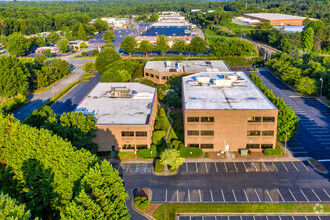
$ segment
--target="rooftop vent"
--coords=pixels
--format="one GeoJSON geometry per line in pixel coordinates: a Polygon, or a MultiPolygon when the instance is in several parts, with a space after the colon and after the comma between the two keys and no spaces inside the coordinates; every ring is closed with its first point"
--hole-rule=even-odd
{"type": "Polygon", "coordinates": [[[112,98],[130,98],[132,95],[130,89],[126,88],[126,86],[124,87],[111,87],[110,94],[112,98]]]}
{"type": "Polygon", "coordinates": [[[169,69],[169,72],[177,72],[177,69],[169,69]]]}

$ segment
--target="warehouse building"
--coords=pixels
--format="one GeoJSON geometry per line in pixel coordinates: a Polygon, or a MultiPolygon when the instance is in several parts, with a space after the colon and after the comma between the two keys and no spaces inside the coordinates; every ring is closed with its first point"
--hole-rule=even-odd
{"type": "Polygon", "coordinates": [[[253,151],[261,151],[266,148],[275,148],[276,141],[278,110],[250,80],[243,72],[236,72],[226,71],[224,72],[206,72],[194,74],[183,77],[182,82],[182,95],[185,145],[191,147],[198,147],[206,151],[215,151],[219,152],[221,150],[234,152],[240,149],[247,149],[253,151]]]}
{"type": "Polygon", "coordinates": [[[163,84],[167,83],[169,79],[173,76],[185,74],[189,74],[201,72],[216,72],[231,71],[224,61],[215,60],[217,61],[164,61],[148,61],[144,68],[144,77],[150,80],[156,84],[163,84]]]}
{"type": "MultiPolygon", "coordinates": [[[[268,22],[273,26],[284,26],[288,25],[293,26],[299,26],[303,25],[303,21],[307,18],[305,17],[290,15],[283,14],[277,13],[253,13],[251,14],[244,14],[244,17],[247,18],[253,19],[255,22],[255,20],[259,20],[261,22],[268,22]]],[[[316,19],[311,19],[310,17],[310,20],[318,20],[316,19]]]]}
{"type": "Polygon", "coordinates": [[[75,109],[76,112],[81,112],[85,114],[93,114],[97,120],[97,136],[93,141],[99,145],[99,151],[112,151],[116,150],[131,151],[142,149],[149,148],[152,142],[152,133],[154,129],[154,123],[157,112],[157,93],[155,88],[138,83],[98,83],[95,87],[75,109]]]}

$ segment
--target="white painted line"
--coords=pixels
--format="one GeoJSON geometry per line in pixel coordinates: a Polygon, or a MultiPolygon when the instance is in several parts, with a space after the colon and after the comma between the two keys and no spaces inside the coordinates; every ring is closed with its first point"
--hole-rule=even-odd
{"type": "Polygon", "coordinates": [[[243,162],[244,168],[245,166],[245,170],[247,173],[247,168],[245,164],[245,162],[243,162]]]}
{"type": "Polygon", "coordinates": [[[261,163],[264,165],[266,171],[268,172],[268,170],[264,162],[261,163]]]}
{"type": "Polygon", "coordinates": [[[285,201],[278,188],[277,190],[282,200],[282,201],[286,202],[285,201]]]}
{"type": "Polygon", "coordinates": [[[234,189],[232,189],[233,197],[234,195],[235,202],[237,202],[237,200],[236,196],[234,192],[234,189]]]}
{"type": "Polygon", "coordinates": [[[302,190],[301,188],[300,190],[301,192],[307,201],[309,202],[308,198],[306,196],[302,190]]]}
{"type": "Polygon", "coordinates": [[[329,199],[330,197],[326,190],[324,188],[323,190],[326,194],[328,197],[329,199]]]}
{"type": "Polygon", "coordinates": [[[295,220],[294,216],[291,216],[293,220],[295,220]]]}
{"type": "Polygon", "coordinates": [[[305,218],[307,220],[309,220],[306,215],[305,218]]]}
{"type": "Polygon", "coordinates": [[[224,203],[226,201],[224,195],[222,188],[221,191],[224,203]]]}
{"type": "Polygon", "coordinates": [[[186,172],[188,173],[189,172],[188,169],[188,163],[184,163],[186,164],[186,172]]]}
{"type": "Polygon", "coordinates": [[[319,197],[312,188],[311,190],[320,202],[321,202],[320,198],[319,197]]]}
{"type": "Polygon", "coordinates": [[[206,171],[208,174],[208,170],[206,162],[205,163],[206,171]]]}
{"type": "Polygon", "coordinates": [[[288,170],[284,163],[282,162],[281,162],[284,167],[288,173],[288,170]]]}
{"type": "Polygon", "coordinates": [[[296,151],[298,152],[293,152],[294,154],[301,153],[299,154],[309,153],[306,151],[298,151],[300,152],[296,151]]]}
{"type": "Polygon", "coordinates": [[[242,217],[243,216],[240,216],[240,220],[243,220],[242,217]]]}
{"type": "Polygon", "coordinates": [[[196,171],[198,174],[198,168],[197,163],[195,163],[196,167],[196,171]]]}
{"type": "Polygon", "coordinates": [[[279,216],[279,219],[282,220],[281,216],[279,216]]]}
{"type": "Polygon", "coordinates": [[[256,216],[253,216],[253,220],[256,220],[255,217],[256,216]]]}
{"type": "Polygon", "coordinates": [[[258,170],[254,162],[252,162],[255,168],[256,172],[258,172],[258,170]]]}
{"type": "Polygon", "coordinates": [[[188,200],[190,203],[190,192],[188,188],[188,200]]]}
{"type": "Polygon", "coordinates": [[[177,191],[177,202],[179,202],[178,193],[178,188],[177,191]]]}
{"type": "Polygon", "coordinates": [[[191,216],[189,216],[189,220],[191,220],[191,216]]]}
{"type": "Polygon", "coordinates": [[[322,220],[319,215],[318,218],[320,220],[322,220]]]}
{"type": "Polygon", "coordinates": [[[268,220],[269,220],[267,215],[266,218],[268,220]]]}
{"type": "Polygon", "coordinates": [[[245,190],[244,188],[243,190],[247,200],[248,203],[249,201],[249,199],[245,190]]]}
{"type": "Polygon", "coordinates": [[[330,160],[330,159],[321,159],[317,161],[321,162],[329,162],[330,160]]]}
{"type": "Polygon", "coordinates": [[[129,163],[126,169],[126,174],[128,172],[129,166],[130,165],[129,163]]]}
{"type": "Polygon", "coordinates": [[[200,202],[202,202],[201,192],[199,188],[199,192],[200,202]]]}
{"type": "Polygon", "coordinates": [[[272,164],[277,172],[278,172],[278,170],[274,163],[272,161],[272,164]]]}
{"type": "Polygon", "coordinates": [[[165,195],[165,202],[167,202],[167,190],[166,188],[165,195]]]}
{"type": "Polygon", "coordinates": [[[118,167],[117,171],[119,172],[119,171],[121,167],[118,163],[118,167]]]}
{"type": "Polygon", "coordinates": [[[234,161],[233,163],[235,167],[236,172],[238,172],[237,166],[236,165],[234,161]]]}
{"type": "Polygon", "coordinates": [[[214,202],[212,191],[210,188],[211,201],[214,202]]]}
{"type": "Polygon", "coordinates": [[[147,163],[145,163],[145,168],[144,173],[146,173],[147,167],[147,163]]]}
{"type": "Polygon", "coordinates": [[[297,202],[297,201],[290,189],[288,189],[288,190],[293,198],[294,198],[295,201],[297,202]]]}
{"type": "Polygon", "coordinates": [[[227,165],[226,167],[226,162],[224,162],[224,167],[225,165],[226,172],[228,172],[227,165]]]}
{"type": "Polygon", "coordinates": [[[261,201],[256,189],[255,188],[255,192],[259,201],[260,203],[261,201]]]}
{"type": "Polygon", "coordinates": [[[214,162],[215,167],[216,171],[217,173],[218,171],[218,169],[216,163],[214,162]]]}
{"type": "Polygon", "coordinates": [[[270,194],[266,188],[266,193],[267,193],[271,201],[272,203],[273,201],[273,200],[271,196],[270,195],[270,194]]]}
{"type": "Polygon", "coordinates": [[[291,161],[292,164],[299,173],[299,169],[295,166],[293,162],[291,161]]]}

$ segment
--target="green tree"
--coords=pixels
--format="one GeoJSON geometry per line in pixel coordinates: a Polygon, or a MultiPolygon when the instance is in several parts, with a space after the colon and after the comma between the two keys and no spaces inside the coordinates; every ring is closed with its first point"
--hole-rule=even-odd
{"type": "Polygon", "coordinates": [[[150,14],[149,21],[153,22],[158,21],[159,17],[159,15],[155,13],[154,12],[151,16],[150,14]]]}
{"type": "Polygon", "coordinates": [[[163,57],[165,52],[169,51],[170,48],[168,44],[168,38],[163,35],[159,35],[157,38],[156,43],[156,51],[159,51],[162,55],[163,57]]]}
{"type": "Polygon", "coordinates": [[[25,36],[20,33],[14,33],[8,37],[7,47],[6,47],[9,53],[14,56],[20,56],[24,55],[26,50],[30,47],[30,41],[24,37],[25,36]]]}
{"type": "Polygon", "coordinates": [[[173,43],[172,48],[173,51],[177,51],[180,52],[180,56],[183,54],[181,53],[185,51],[187,47],[186,42],[185,40],[180,38],[176,38],[173,43]]]}
{"type": "Polygon", "coordinates": [[[58,34],[54,31],[52,31],[46,38],[46,42],[49,44],[53,43],[54,45],[60,38],[59,34],[58,34]]]}
{"type": "Polygon", "coordinates": [[[131,79],[131,75],[127,70],[123,69],[119,70],[120,69],[109,69],[104,72],[104,73],[101,80],[103,82],[107,81],[110,82],[126,82],[130,80],[131,79]]]}
{"type": "Polygon", "coordinates": [[[26,220],[31,219],[31,216],[30,211],[26,210],[26,208],[24,204],[19,204],[16,199],[11,198],[8,194],[3,194],[3,192],[1,192],[0,195],[0,219],[19,219],[26,220]]]}
{"type": "Polygon", "coordinates": [[[81,24],[79,25],[78,34],[78,39],[83,40],[84,40],[84,41],[88,39],[86,32],[84,28],[83,24],[81,24]]]}
{"type": "Polygon", "coordinates": [[[165,151],[161,153],[160,158],[161,163],[165,165],[166,164],[170,166],[173,170],[175,170],[179,168],[179,166],[183,164],[183,159],[184,158],[180,157],[180,152],[178,150],[174,149],[166,149],[165,151]]]}
{"type": "Polygon", "coordinates": [[[7,43],[7,37],[5,35],[1,35],[0,38],[0,44],[2,45],[6,45],[7,43]]]}
{"type": "Polygon", "coordinates": [[[63,53],[66,53],[69,49],[69,40],[65,38],[58,40],[56,44],[63,53]]]}
{"type": "Polygon", "coordinates": [[[0,97],[4,97],[16,95],[19,93],[24,94],[27,92],[29,85],[29,80],[30,74],[28,70],[22,62],[18,59],[12,56],[3,56],[1,57],[0,58],[0,97]]]}
{"type": "Polygon", "coordinates": [[[99,33],[100,32],[106,30],[110,29],[109,28],[109,26],[107,22],[99,19],[97,19],[93,24],[99,33]]]}
{"type": "Polygon", "coordinates": [[[107,47],[97,55],[97,57],[95,61],[95,66],[99,73],[103,73],[105,71],[110,68],[111,64],[116,61],[121,60],[121,56],[112,48],[107,47]]]}
{"type": "Polygon", "coordinates": [[[44,56],[49,57],[53,56],[53,54],[50,49],[46,49],[43,53],[44,56]]]}
{"type": "Polygon", "coordinates": [[[115,40],[115,36],[113,31],[112,30],[108,30],[103,33],[103,38],[104,42],[111,42],[115,40]]]}
{"type": "Polygon", "coordinates": [[[124,38],[120,45],[120,49],[125,52],[129,54],[130,57],[132,53],[136,52],[137,48],[137,42],[134,37],[133,37],[128,36],[124,38]]]}
{"type": "Polygon", "coordinates": [[[197,36],[198,37],[193,38],[189,45],[190,51],[193,53],[202,53],[206,51],[207,51],[207,43],[201,38],[197,36]]]}
{"type": "Polygon", "coordinates": [[[72,38],[72,36],[71,31],[69,27],[66,27],[64,34],[65,34],[65,38],[70,41],[72,38]]]}
{"type": "Polygon", "coordinates": [[[152,139],[153,143],[153,144],[157,145],[160,144],[161,140],[162,142],[163,137],[167,136],[166,135],[165,131],[159,130],[161,131],[154,131],[152,139]]]}
{"type": "Polygon", "coordinates": [[[298,82],[296,86],[297,91],[302,94],[304,94],[311,95],[316,93],[316,88],[317,90],[315,79],[312,79],[308,77],[302,77],[298,82]]]}
{"type": "Polygon", "coordinates": [[[146,56],[149,56],[147,55],[149,53],[147,52],[152,52],[154,49],[154,47],[151,42],[150,42],[146,40],[142,40],[139,45],[139,47],[138,51],[145,53],[146,53],[146,56]]]}
{"type": "Polygon", "coordinates": [[[83,42],[78,46],[81,48],[87,48],[88,47],[87,43],[83,42]]]}
{"type": "Polygon", "coordinates": [[[302,43],[302,47],[306,49],[307,51],[311,51],[313,49],[314,45],[314,30],[310,27],[306,29],[303,33],[302,43]]]}
{"type": "Polygon", "coordinates": [[[85,73],[88,74],[92,73],[95,69],[95,67],[94,62],[88,62],[84,64],[82,68],[85,73]]]}

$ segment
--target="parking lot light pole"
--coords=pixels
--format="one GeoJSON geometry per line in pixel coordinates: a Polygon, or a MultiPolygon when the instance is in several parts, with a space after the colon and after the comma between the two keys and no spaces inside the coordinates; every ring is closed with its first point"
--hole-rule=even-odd
{"type": "Polygon", "coordinates": [[[287,154],[287,135],[289,134],[290,136],[290,133],[286,133],[285,144],[285,157],[287,154]]]}
{"type": "Polygon", "coordinates": [[[320,78],[321,84],[320,97],[321,99],[322,96],[322,92],[323,84],[323,80],[324,79],[320,78]]]}

